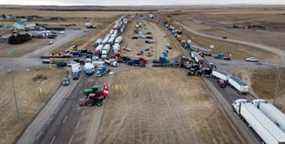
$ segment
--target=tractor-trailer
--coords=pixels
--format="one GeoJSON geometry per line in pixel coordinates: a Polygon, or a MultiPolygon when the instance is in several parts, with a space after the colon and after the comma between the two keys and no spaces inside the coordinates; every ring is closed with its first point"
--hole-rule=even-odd
{"type": "Polygon", "coordinates": [[[278,127],[255,106],[250,102],[245,99],[237,99],[232,105],[235,112],[244,120],[245,120],[249,127],[253,129],[263,141],[266,144],[285,144],[285,133],[278,127]]]}
{"type": "Polygon", "coordinates": [[[282,112],[272,104],[267,101],[263,99],[256,99],[254,100],[253,101],[253,102],[259,110],[260,110],[270,119],[280,127],[280,129],[284,131],[285,133],[285,114],[282,112]]]}
{"type": "Polygon", "coordinates": [[[81,68],[79,63],[74,63],[76,64],[72,64],[71,67],[72,74],[73,80],[78,80],[80,76],[81,68]]]}
{"type": "Polygon", "coordinates": [[[237,90],[239,90],[237,91],[243,94],[245,94],[249,92],[249,88],[247,84],[243,81],[237,77],[233,76],[230,76],[228,80],[228,83],[237,90]]]}
{"type": "Polygon", "coordinates": [[[226,73],[218,71],[213,70],[212,72],[212,76],[213,76],[219,79],[226,81],[228,81],[228,75],[226,73]]]}

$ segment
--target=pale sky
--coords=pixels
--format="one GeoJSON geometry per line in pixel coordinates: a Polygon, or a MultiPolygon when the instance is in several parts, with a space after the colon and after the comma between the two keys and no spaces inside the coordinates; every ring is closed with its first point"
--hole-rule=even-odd
{"type": "Polygon", "coordinates": [[[276,5],[280,4],[285,5],[285,0],[0,0],[0,4],[11,4],[32,5],[202,5],[204,4],[209,5],[218,4],[216,5],[225,4],[268,4],[268,5],[272,4],[276,5]]]}

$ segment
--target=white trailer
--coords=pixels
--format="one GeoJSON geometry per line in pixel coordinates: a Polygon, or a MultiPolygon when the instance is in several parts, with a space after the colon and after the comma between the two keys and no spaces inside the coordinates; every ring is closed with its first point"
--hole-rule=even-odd
{"type": "Polygon", "coordinates": [[[115,43],[121,44],[119,43],[121,43],[123,39],[122,36],[120,36],[116,38],[115,43]]]}
{"type": "Polygon", "coordinates": [[[213,76],[219,79],[226,81],[228,81],[228,79],[229,79],[227,74],[224,72],[213,70],[212,72],[212,76],[213,76]]]}
{"type": "Polygon", "coordinates": [[[234,76],[230,76],[228,80],[228,83],[237,90],[241,93],[247,93],[249,92],[249,88],[247,84],[239,78],[234,76]]]}
{"type": "Polygon", "coordinates": [[[115,54],[119,53],[120,48],[120,44],[115,43],[115,45],[114,43],[112,50],[113,48],[113,53],[115,54]]]}
{"type": "Polygon", "coordinates": [[[252,128],[259,136],[263,141],[264,143],[269,144],[285,144],[285,133],[278,127],[267,117],[258,109],[250,102],[245,99],[237,99],[232,105],[235,112],[242,118],[247,122],[248,126],[252,128]]]}
{"type": "Polygon", "coordinates": [[[108,41],[110,37],[110,34],[107,34],[104,39],[103,38],[102,44],[106,44],[108,41]]]}
{"type": "Polygon", "coordinates": [[[79,79],[81,70],[80,64],[79,63],[75,63],[71,65],[72,76],[74,80],[75,80],[79,79]]]}
{"type": "Polygon", "coordinates": [[[283,113],[277,108],[272,104],[267,101],[263,99],[255,99],[254,101],[253,99],[253,104],[255,104],[258,109],[262,111],[265,115],[280,127],[280,129],[284,131],[285,133],[285,114],[283,113]]]}
{"type": "Polygon", "coordinates": [[[72,72],[80,72],[81,70],[80,64],[79,63],[75,63],[71,65],[71,68],[72,72]]]}
{"type": "Polygon", "coordinates": [[[113,44],[115,40],[115,37],[113,36],[112,35],[108,41],[109,44],[113,44]]]}

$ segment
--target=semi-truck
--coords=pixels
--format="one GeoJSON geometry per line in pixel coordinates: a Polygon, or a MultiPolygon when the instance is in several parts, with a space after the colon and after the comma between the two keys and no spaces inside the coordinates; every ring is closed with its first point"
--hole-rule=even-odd
{"type": "Polygon", "coordinates": [[[253,104],[261,111],[278,126],[281,127],[279,128],[285,132],[285,114],[279,110],[279,109],[269,102],[263,99],[255,99],[254,101],[253,99],[253,104]]]}
{"type": "Polygon", "coordinates": [[[239,78],[235,76],[230,76],[228,80],[228,83],[240,93],[245,94],[249,92],[249,88],[247,84],[239,78]]]}
{"type": "Polygon", "coordinates": [[[245,99],[237,99],[232,105],[234,112],[239,116],[247,123],[249,127],[253,129],[256,134],[260,137],[265,144],[285,144],[285,133],[278,127],[266,116],[252,103],[249,101],[245,99]]]}

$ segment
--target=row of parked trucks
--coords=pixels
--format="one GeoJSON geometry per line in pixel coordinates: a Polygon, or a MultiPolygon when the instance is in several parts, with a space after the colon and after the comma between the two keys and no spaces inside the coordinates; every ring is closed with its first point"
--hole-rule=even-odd
{"type": "MultiPolygon", "coordinates": [[[[82,68],[85,75],[89,76],[94,74],[99,77],[102,76],[110,71],[107,65],[107,64],[115,67],[119,66],[116,60],[110,59],[111,54],[115,56],[119,54],[120,50],[120,43],[121,45],[123,39],[121,35],[122,33],[125,29],[128,22],[128,20],[126,17],[122,16],[116,22],[115,20],[115,24],[108,34],[103,38],[105,39],[98,39],[95,43],[94,48],[95,46],[95,53],[92,53],[90,58],[86,58],[86,59],[82,68]]],[[[79,79],[81,71],[81,66],[79,63],[75,63],[71,65],[72,76],[74,80],[79,79]]]]}
{"type": "Polygon", "coordinates": [[[234,111],[241,119],[245,121],[250,128],[254,130],[254,131],[260,138],[265,144],[284,144],[285,142],[285,115],[277,108],[272,104],[265,100],[261,99],[256,99],[252,101],[251,101],[244,99],[237,99],[232,105],[234,111]]]}
{"type": "Polygon", "coordinates": [[[120,44],[121,44],[123,39],[121,35],[125,30],[128,23],[128,19],[126,17],[122,16],[115,22],[115,24],[108,34],[102,39],[98,39],[95,44],[94,46],[96,47],[95,50],[95,54],[101,58],[104,59],[108,58],[110,55],[111,54],[114,56],[118,55],[120,50],[120,44]]]}

